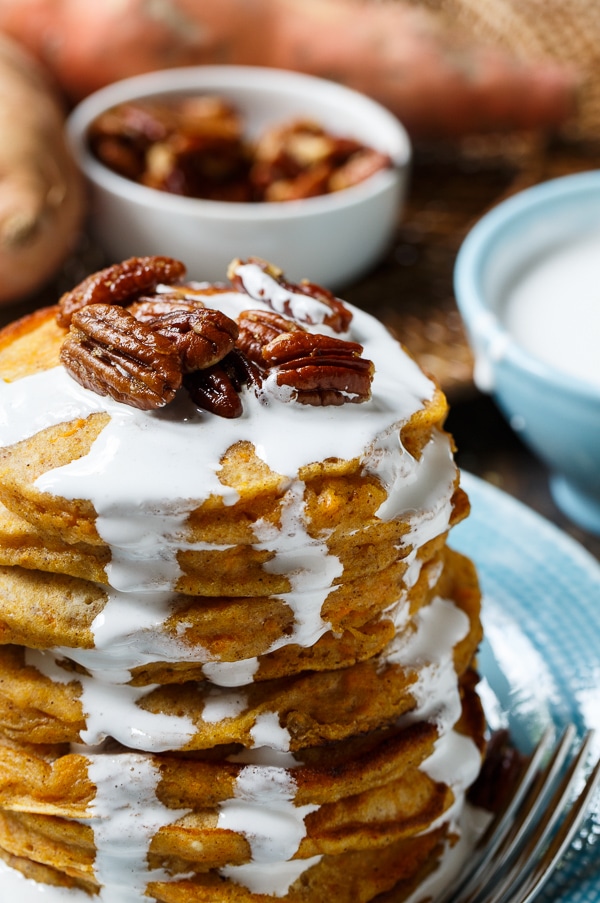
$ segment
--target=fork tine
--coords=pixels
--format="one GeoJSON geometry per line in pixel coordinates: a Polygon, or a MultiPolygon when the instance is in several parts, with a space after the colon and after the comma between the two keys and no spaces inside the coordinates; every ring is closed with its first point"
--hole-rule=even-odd
{"type": "MultiPolygon", "coordinates": [[[[474,898],[487,879],[487,872],[491,860],[497,856],[497,850],[505,848],[507,840],[514,831],[514,816],[526,798],[534,801],[539,791],[543,760],[551,744],[554,734],[553,728],[549,727],[542,736],[522,772],[511,797],[505,806],[494,818],[478,843],[472,865],[459,882],[443,899],[442,903],[466,903],[474,898]],[[535,793],[532,786],[539,788],[535,793]]],[[[568,725],[544,773],[556,762],[556,767],[561,767],[576,730],[572,725],[568,725]]]]}
{"type": "Polygon", "coordinates": [[[540,764],[547,751],[553,730],[545,732],[521,776],[512,798],[489,826],[478,846],[483,848],[467,875],[443,897],[443,903],[505,903],[509,890],[511,903],[529,903],[551,874],[584,818],[587,806],[600,780],[599,765],[595,767],[578,799],[573,802],[554,838],[550,841],[551,835],[570,801],[572,790],[585,765],[593,735],[591,731],[586,735],[560,781],[556,784],[572,745],[576,729],[569,724],[543,769],[540,764]]]}
{"type": "MultiPolygon", "coordinates": [[[[499,813],[499,817],[493,821],[480,842],[480,846],[485,846],[491,855],[494,849],[503,839],[513,826],[514,816],[533,786],[538,782],[543,760],[551,745],[554,735],[553,727],[549,727],[545,731],[530,757],[509,801],[503,810],[499,813]]],[[[565,753],[574,736],[574,729],[573,725],[568,725],[564,732],[560,743],[553,756],[553,761],[561,750],[565,753]]]]}
{"type": "MultiPolygon", "coordinates": [[[[504,852],[500,849],[496,858],[497,871],[487,876],[488,885],[494,885],[482,896],[486,903],[501,903],[509,896],[511,903],[518,903],[527,892],[527,882],[539,859],[538,854],[544,851],[551,834],[569,802],[573,788],[585,764],[593,734],[589,731],[549,800],[540,782],[540,793],[533,802],[531,809],[515,831],[509,848],[504,852]],[[528,830],[533,822],[532,832],[528,835],[528,830]]],[[[549,783],[545,781],[546,787],[551,785],[556,775],[552,765],[546,770],[549,783]]]]}
{"type": "Polygon", "coordinates": [[[589,776],[584,787],[560,828],[553,838],[546,853],[539,861],[524,886],[520,896],[513,903],[530,903],[541,890],[553,872],[571,843],[586,816],[588,806],[596,790],[600,785],[600,758],[589,776]]]}

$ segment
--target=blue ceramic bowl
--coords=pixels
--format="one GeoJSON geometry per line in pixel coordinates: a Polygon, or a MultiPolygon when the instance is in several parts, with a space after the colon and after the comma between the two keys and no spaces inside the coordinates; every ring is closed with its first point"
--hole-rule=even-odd
{"type": "MultiPolygon", "coordinates": [[[[537,261],[567,246],[600,234],[600,170],[552,180],[521,192],[494,208],[473,227],[460,249],[455,268],[455,292],[457,301],[475,356],[475,381],[481,390],[491,393],[499,407],[526,444],[549,467],[551,492],[558,507],[575,522],[592,532],[600,534],[600,379],[586,379],[561,370],[559,360],[553,365],[534,355],[518,343],[505,325],[502,310],[507,294],[537,261]]],[[[600,378],[600,341],[598,347],[598,374],[600,378]]],[[[569,316],[569,304],[567,300],[564,316],[569,316]]],[[[597,269],[600,276],[600,243],[597,269]]],[[[598,278],[598,302],[600,306],[600,282],[598,278]]]]}

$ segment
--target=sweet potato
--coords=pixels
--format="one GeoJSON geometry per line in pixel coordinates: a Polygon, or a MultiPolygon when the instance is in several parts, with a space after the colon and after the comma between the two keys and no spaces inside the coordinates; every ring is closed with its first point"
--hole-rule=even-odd
{"type": "Polygon", "coordinates": [[[387,105],[415,136],[445,136],[492,129],[545,127],[560,124],[574,109],[574,75],[551,62],[519,63],[500,50],[471,46],[442,24],[432,13],[399,0],[360,2],[356,0],[159,0],[123,0],[119,3],[85,3],[80,0],[1,0],[0,27],[23,42],[49,65],[72,102],[105,84],[136,73],[179,65],[215,63],[257,64],[299,70],[331,78],[359,89],[387,105]]]}
{"type": "Polygon", "coordinates": [[[40,288],[55,272],[68,253],[78,232],[84,206],[82,181],[69,154],[64,137],[64,113],[45,73],[37,62],[30,58],[14,41],[0,35],[0,303],[17,300],[40,288]]]}

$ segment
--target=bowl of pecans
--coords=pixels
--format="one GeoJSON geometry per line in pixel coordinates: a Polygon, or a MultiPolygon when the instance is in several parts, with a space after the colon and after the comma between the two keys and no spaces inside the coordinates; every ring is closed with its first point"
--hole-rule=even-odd
{"type": "Polygon", "coordinates": [[[409,139],[401,123],[384,108],[363,95],[325,80],[292,72],[255,67],[211,66],[182,68],[134,77],[111,85],[86,98],[69,116],[68,135],[74,155],[90,186],[92,230],[109,263],[133,256],[164,254],[183,260],[191,280],[218,281],[231,259],[239,255],[278,260],[291,278],[298,280],[309,274],[316,281],[336,290],[368,271],[387,251],[402,209],[411,152],[409,139]]]}

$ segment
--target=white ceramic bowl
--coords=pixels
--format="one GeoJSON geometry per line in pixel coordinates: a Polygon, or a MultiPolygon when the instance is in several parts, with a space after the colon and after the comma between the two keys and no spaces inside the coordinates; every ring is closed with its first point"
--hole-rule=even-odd
{"type": "Polygon", "coordinates": [[[164,254],[184,261],[191,279],[214,281],[224,280],[228,263],[235,257],[260,256],[281,267],[290,279],[306,278],[335,289],[351,282],[374,265],[388,247],[398,220],[406,187],[411,150],[407,134],[397,119],[381,106],[361,94],[324,80],[291,72],[254,67],[217,66],[184,68],[150,73],[113,84],[86,98],[72,113],[67,124],[72,150],[91,187],[92,231],[111,262],[138,255],[164,254]],[[269,125],[285,123],[297,117],[310,117],[332,133],[352,137],[392,157],[394,168],[378,172],[360,184],[333,194],[283,203],[243,203],[206,201],[173,195],[140,185],[114,173],[92,156],[85,141],[89,125],[101,112],[125,100],[212,92],[231,101],[242,113],[247,134],[254,137],[269,125]]]}
{"type": "Polygon", "coordinates": [[[555,179],[523,191],[494,208],[475,225],[460,249],[455,270],[455,288],[457,301],[477,358],[475,376],[480,388],[491,393],[515,430],[549,469],[551,491],[558,506],[575,522],[600,536],[600,292],[597,287],[600,268],[600,170],[555,179]],[[532,319],[523,319],[527,311],[534,312],[532,319]]]}

